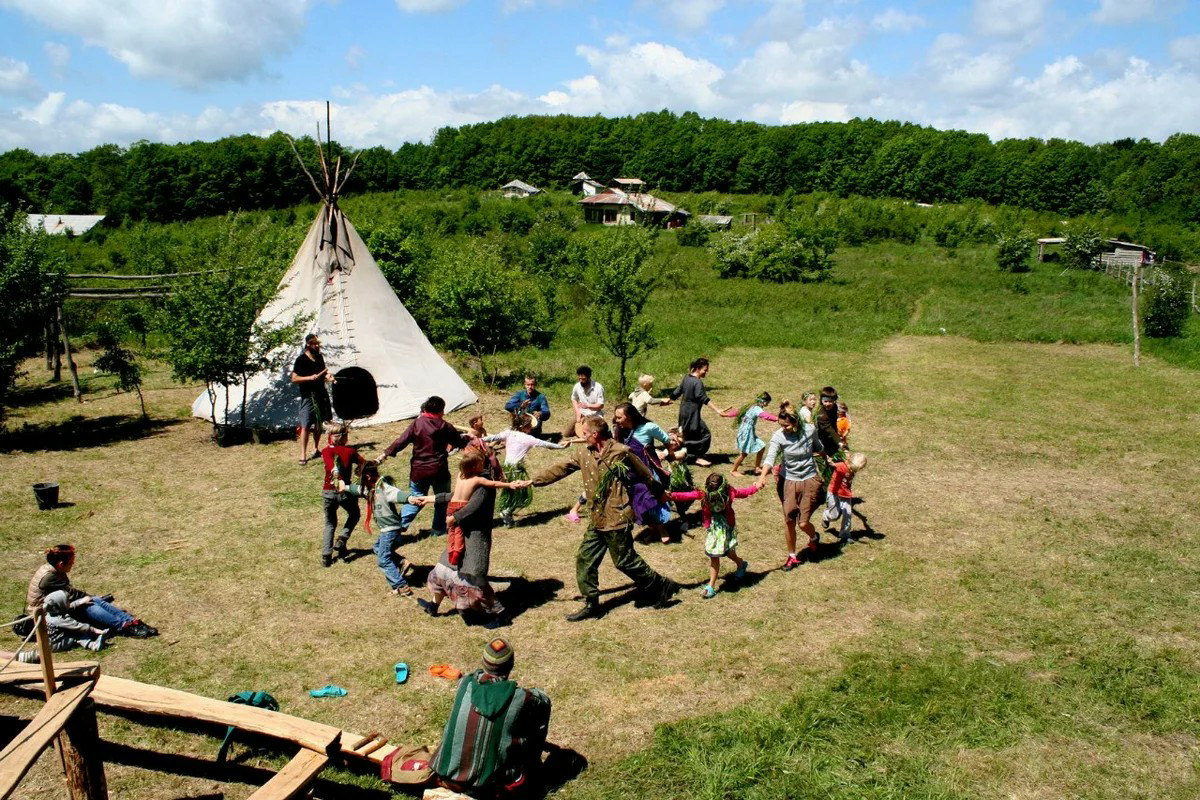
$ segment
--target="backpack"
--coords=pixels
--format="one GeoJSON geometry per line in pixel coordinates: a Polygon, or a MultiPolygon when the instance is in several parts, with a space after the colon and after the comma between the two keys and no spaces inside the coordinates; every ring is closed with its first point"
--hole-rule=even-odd
{"type": "MultiPolygon", "coordinates": [[[[258,691],[242,691],[226,699],[230,702],[247,705],[272,711],[279,711],[279,705],[275,698],[266,692],[258,691]]],[[[226,760],[233,736],[237,728],[231,724],[228,728],[216,757],[216,764],[224,764],[226,760]]]]}

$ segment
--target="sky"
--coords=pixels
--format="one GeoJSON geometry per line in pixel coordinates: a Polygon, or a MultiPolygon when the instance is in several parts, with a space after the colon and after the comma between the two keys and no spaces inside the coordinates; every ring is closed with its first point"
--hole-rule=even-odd
{"type": "Polygon", "coordinates": [[[712,0],[74,0],[0,0],[0,152],[23,147],[39,153],[78,152],[103,144],[208,140],[244,133],[315,134],[327,99],[333,103],[333,137],[357,148],[429,140],[436,129],[527,114],[625,115],[662,110],[777,124],[873,117],[1007,137],[1067,138],[1094,143],[1129,137],[1161,141],[1175,132],[1200,133],[1200,2],[1193,0],[712,0]]]}

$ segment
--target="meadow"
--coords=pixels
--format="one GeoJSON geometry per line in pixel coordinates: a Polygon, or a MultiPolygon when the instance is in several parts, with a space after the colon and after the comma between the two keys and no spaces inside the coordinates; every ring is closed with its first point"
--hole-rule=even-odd
{"type": "MultiPolygon", "coordinates": [[[[697,354],[713,359],[708,387],[716,406],[742,405],[764,388],[779,400],[832,382],[852,408],[852,444],[872,460],[857,482],[865,541],[839,549],[827,539],[819,561],[786,574],[779,507],[767,492],[738,504],[739,531],[751,578],[705,602],[697,593],[708,569],[700,537],[639,548],[651,565],[689,586],[678,605],[664,611],[635,610],[622,575],[602,566],[605,617],[577,625],[561,618],[577,606],[572,562],[580,530],[562,517],[579,486],[570,479],[538,491],[523,525],[497,532],[491,572],[512,612],[517,679],[544,688],[555,701],[550,740],[586,758],[588,769],[556,791],[562,798],[659,797],[1192,798],[1200,788],[1199,546],[1194,537],[1200,464],[1200,329],[1170,343],[1148,342],[1142,367],[1131,366],[1127,290],[1103,275],[1043,263],[1024,275],[999,273],[989,247],[886,242],[839,250],[831,282],[781,285],[715,278],[704,250],[680,247],[665,233],[655,251],[666,280],[648,307],[661,344],[631,366],[669,387],[697,354]]],[[[65,539],[80,547],[75,584],[109,592],[164,632],[156,641],[123,640],[98,656],[106,672],[220,698],[246,688],[270,691],[288,712],[357,730],[380,729],[394,741],[433,742],[454,690],[425,671],[433,662],[474,666],[485,635],[454,618],[428,619],[410,599],[388,598],[362,530],[351,539],[351,563],[319,568],[319,467],[298,468],[292,441],[217,449],[205,423],[186,416],[199,387],[175,385],[154,361],[145,380],[151,424],[136,422],[136,400],[90,371],[88,351],[80,355],[88,393],[80,407],[32,361],[11,409],[3,459],[0,601],[16,612],[42,548],[65,539]],[[29,484],[58,479],[68,507],[37,513],[29,484]],[[311,699],[304,690],[333,682],[350,689],[340,701],[311,699]],[[401,659],[414,667],[407,685],[394,686],[390,666],[401,659]]],[[[206,768],[218,739],[101,715],[113,797],[246,797],[285,753],[240,747],[239,765],[225,776],[206,768]],[[173,755],[171,775],[146,769],[137,748],[173,755]]],[[[566,286],[561,327],[549,349],[528,348],[497,357],[510,382],[535,369],[560,414],[575,364],[589,362],[613,395],[613,359],[595,349],[581,297],[566,286]]],[[[390,797],[377,778],[336,769],[317,785],[317,797],[390,797]]],[[[470,361],[459,361],[494,429],[511,386],[484,387],[470,361]]],[[[46,756],[22,786],[22,797],[59,796],[60,778],[46,756]]],[[[356,432],[353,442],[374,455],[404,428],[395,424],[356,432]]],[[[402,550],[417,565],[433,564],[444,543],[419,535],[402,550]]],[[[733,428],[711,417],[717,453],[732,456],[733,428]]],[[[30,714],[35,704],[2,696],[3,714],[30,714]]],[[[531,456],[534,468],[554,460],[540,451],[531,456]]]]}

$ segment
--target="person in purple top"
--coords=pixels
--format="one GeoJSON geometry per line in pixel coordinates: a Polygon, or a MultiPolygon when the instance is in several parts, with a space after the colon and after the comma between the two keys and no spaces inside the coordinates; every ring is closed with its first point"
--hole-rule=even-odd
{"type": "MultiPolygon", "coordinates": [[[[444,419],[445,401],[441,397],[431,396],[422,404],[420,416],[380,455],[377,464],[412,445],[409,492],[413,495],[443,494],[451,491],[451,478],[448,466],[448,453],[450,449],[464,448],[473,438],[463,433],[444,419]]],[[[438,502],[435,506],[432,528],[437,535],[446,533],[446,505],[438,502]]],[[[406,503],[401,512],[402,529],[406,531],[421,507],[406,503]]]]}

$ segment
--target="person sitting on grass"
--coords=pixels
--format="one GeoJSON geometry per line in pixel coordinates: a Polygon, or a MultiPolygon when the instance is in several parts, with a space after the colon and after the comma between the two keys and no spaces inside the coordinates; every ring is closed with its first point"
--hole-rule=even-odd
{"type": "Polygon", "coordinates": [[[522,688],[510,678],[514,662],[514,651],[506,640],[498,638],[488,642],[483,650],[482,668],[461,679],[438,746],[430,763],[435,780],[444,788],[474,797],[541,796],[533,785],[542,774],[541,755],[546,742],[552,707],[550,699],[542,690],[522,688]]]}
{"type": "Polygon", "coordinates": [[[498,627],[508,623],[502,604],[498,601],[488,579],[492,538],[493,519],[490,509],[494,507],[488,496],[497,488],[518,489],[528,487],[529,481],[513,482],[492,480],[483,476],[486,464],[482,454],[472,449],[463,455],[459,465],[459,479],[452,492],[442,495],[412,498],[412,502],[423,504],[434,502],[446,504],[448,528],[446,549],[429,575],[427,584],[431,597],[430,601],[421,600],[420,605],[430,616],[437,616],[442,600],[449,596],[466,623],[471,624],[483,616],[485,627],[498,627]]]}
{"type": "Polygon", "coordinates": [[[73,587],[68,575],[75,563],[76,551],[71,544],[58,544],[45,552],[46,563],[37,569],[28,585],[25,610],[27,614],[42,606],[46,595],[56,591],[64,591],[69,602],[71,616],[96,628],[108,630],[120,635],[142,638],[157,636],[158,631],[110,602],[112,598],[91,595],[73,587]]]}
{"type": "Polygon", "coordinates": [[[110,633],[109,628],[100,628],[74,618],[71,614],[86,604],[86,596],[70,602],[66,591],[58,590],[44,596],[43,603],[51,648],[54,652],[61,652],[80,646],[92,651],[98,651],[105,646],[105,639],[110,633]]]}
{"type": "Polygon", "coordinates": [[[332,427],[329,433],[327,446],[320,451],[325,467],[322,491],[325,521],[321,549],[321,563],[324,568],[332,565],[335,547],[337,556],[344,561],[348,558],[348,540],[360,517],[357,495],[337,489],[339,484],[350,484],[354,467],[361,470],[367,461],[352,447],[348,446],[349,428],[346,424],[332,427]],[[338,508],[345,512],[345,518],[340,535],[334,544],[334,534],[338,527],[338,508]]]}
{"type": "Polygon", "coordinates": [[[528,415],[533,419],[532,434],[541,437],[543,423],[552,416],[545,394],[537,390],[537,377],[530,372],[524,375],[523,388],[514,393],[504,407],[506,412],[513,415],[522,414],[528,415]]]}
{"type": "MultiPolygon", "coordinates": [[[[525,461],[527,454],[534,448],[565,449],[574,439],[559,443],[553,443],[533,436],[534,418],[528,414],[514,414],[511,428],[492,435],[482,437],[485,442],[505,442],[504,473],[509,480],[523,481],[529,477],[525,461]]],[[[528,487],[524,489],[514,490],[505,489],[501,491],[499,504],[504,525],[511,528],[514,524],[514,513],[532,504],[532,489],[528,487]]]]}
{"type": "Polygon", "coordinates": [[[728,557],[738,566],[732,578],[738,581],[745,576],[748,565],[736,552],[737,540],[733,502],[734,498],[746,498],[758,492],[761,486],[756,484],[743,488],[730,487],[723,476],[718,473],[711,473],[706,480],[704,490],[674,491],[668,493],[670,498],[678,502],[686,502],[698,500],[702,502],[704,526],[706,530],[705,551],[710,560],[710,581],[702,589],[703,599],[709,599],[715,596],[721,558],[728,557]]]}

